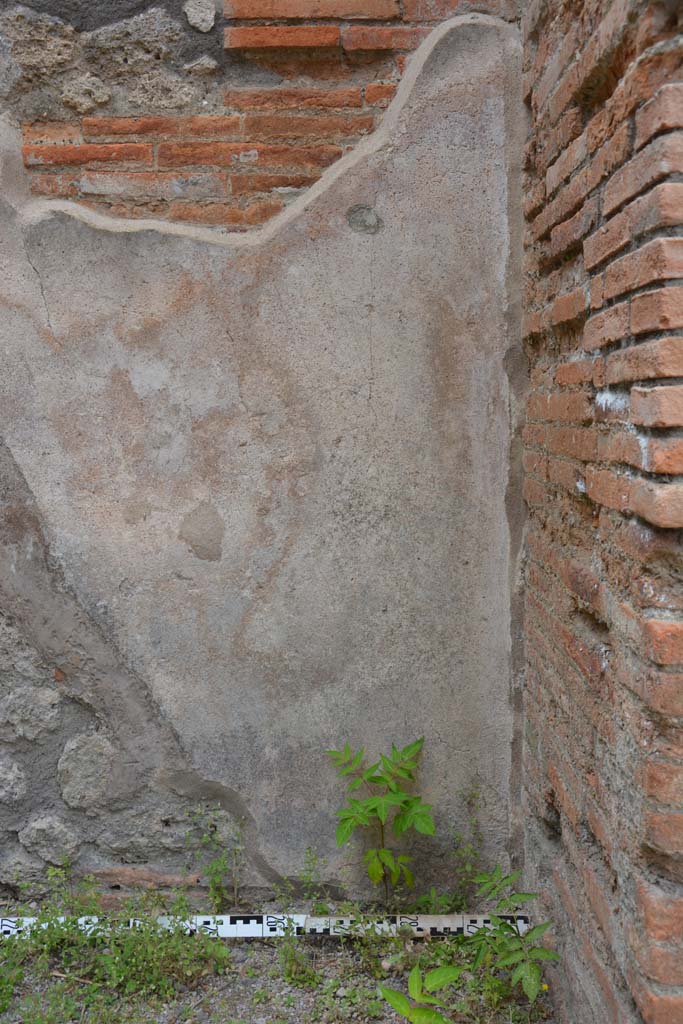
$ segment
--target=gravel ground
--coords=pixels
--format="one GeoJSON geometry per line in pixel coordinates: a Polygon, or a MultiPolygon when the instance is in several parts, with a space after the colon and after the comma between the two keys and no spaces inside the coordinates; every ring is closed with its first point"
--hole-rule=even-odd
{"type": "MultiPolygon", "coordinates": [[[[12,1009],[0,1015],[0,1024],[124,1024],[308,1024],[312,1022],[376,1022],[380,1024],[399,1024],[400,1019],[376,993],[377,982],[357,951],[331,940],[304,940],[307,959],[322,980],[311,988],[289,984],[283,977],[278,944],[259,941],[245,941],[232,944],[232,966],[225,975],[206,979],[199,988],[182,992],[172,1003],[157,1004],[120,1000],[101,1010],[86,1009],[78,1002],[78,982],[68,984],[76,1005],[69,1009],[55,997],[55,991],[67,985],[62,978],[28,973],[15,998],[12,1009]]],[[[483,1012],[476,1024],[553,1024],[548,1004],[539,1003],[530,1016],[519,1007],[483,1012]]],[[[385,980],[388,985],[405,990],[405,972],[398,976],[388,974],[385,980]]],[[[474,1024],[474,1017],[460,1018],[474,1024]]]]}

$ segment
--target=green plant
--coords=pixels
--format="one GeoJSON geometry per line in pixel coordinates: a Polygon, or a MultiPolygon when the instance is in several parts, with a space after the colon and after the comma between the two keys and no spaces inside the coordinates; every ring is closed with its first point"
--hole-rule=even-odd
{"type": "Polygon", "coordinates": [[[366,765],[364,749],[354,753],[347,743],[342,751],[334,750],[327,751],[337,770],[338,775],[348,781],[349,795],[346,806],[338,811],[339,822],[336,832],[337,846],[345,845],[357,829],[365,829],[375,833],[378,843],[366,850],[363,860],[372,884],[383,885],[386,903],[389,898],[390,886],[396,886],[402,878],[407,888],[412,888],[414,883],[413,875],[408,866],[411,860],[406,854],[396,854],[387,847],[387,834],[390,825],[397,838],[410,830],[427,835],[433,835],[435,831],[431,805],[424,803],[419,795],[415,795],[406,788],[414,783],[418,759],[425,739],[421,738],[400,750],[393,744],[390,756],[381,755],[379,761],[366,765]],[[365,794],[361,799],[350,796],[362,788],[365,794]]]}
{"type": "Polygon", "coordinates": [[[546,921],[523,933],[515,920],[511,921],[505,917],[516,917],[523,905],[537,898],[537,894],[514,891],[514,885],[519,877],[519,871],[504,876],[499,866],[493,872],[480,874],[476,879],[480,886],[477,898],[496,901],[494,909],[490,914],[490,925],[457,942],[460,963],[443,964],[425,973],[420,963],[413,968],[408,979],[408,995],[386,986],[380,986],[381,993],[393,1009],[412,1024],[446,1024],[456,1012],[460,1015],[468,1009],[466,1000],[459,996],[456,1002],[448,992],[453,986],[463,984],[470,993],[478,992],[486,1006],[497,1007],[508,999],[516,986],[520,985],[529,1003],[534,1004],[542,987],[542,962],[560,959],[557,954],[537,944],[537,940],[553,925],[546,921]]]}
{"type": "Polygon", "coordinates": [[[304,899],[312,902],[312,913],[324,915],[329,913],[329,906],[325,899],[325,889],[322,880],[322,872],[323,866],[317,853],[310,847],[306,847],[304,866],[299,877],[299,881],[304,899]]]}
{"type": "Polygon", "coordinates": [[[218,914],[225,911],[229,905],[238,906],[240,898],[240,888],[245,862],[245,850],[243,832],[240,826],[232,829],[232,834],[226,839],[221,824],[218,808],[202,804],[191,816],[193,828],[187,835],[188,840],[196,842],[196,832],[199,831],[199,847],[208,853],[208,858],[202,866],[208,883],[209,903],[214,914],[218,914]]]}
{"type": "Polygon", "coordinates": [[[504,916],[516,916],[525,904],[537,899],[538,894],[514,891],[514,885],[520,876],[520,872],[504,875],[498,865],[490,874],[484,873],[477,876],[476,880],[480,885],[478,898],[496,901],[494,910],[490,915],[491,927],[479,930],[468,939],[468,944],[474,951],[473,970],[484,964],[489,964],[493,970],[511,970],[510,983],[513,987],[519,983],[531,1004],[535,1001],[540,991],[542,980],[541,962],[559,960],[559,955],[536,942],[552,926],[552,922],[543,922],[522,933],[516,921],[505,920],[504,916]]]}
{"type": "Polygon", "coordinates": [[[91,878],[75,884],[68,868],[53,868],[48,873],[49,895],[37,916],[37,924],[0,944],[0,975],[4,980],[0,990],[4,1011],[10,1007],[14,989],[26,969],[50,979],[58,976],[64,984],[52,985],[41,1004],[29,995],[22,1004],[22,1019],[29,1024],[60,1024],[71,1019],[71,1006],[85,1007],[94,1021],[111,1019],[111,1012],[105,1013],[108,1003],[119,997],[170,998],[179,986],[192,987],[207,975],[226,972],[230,964],[230,954],[226,946],[201,933],[189,936],[185,922],[190,912],[186,900],[177,897],[170,908],[167,923],[162,926],[151,912],[152,898],[130,901],[119,911],[104,915],[91,878]],[[79,923],[79,918],[95,915],[98,920],[85,930],[79,923]]]}

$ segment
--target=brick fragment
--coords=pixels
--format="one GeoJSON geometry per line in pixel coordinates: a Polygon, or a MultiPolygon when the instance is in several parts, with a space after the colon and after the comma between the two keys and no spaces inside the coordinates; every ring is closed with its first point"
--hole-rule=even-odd
{"type": "Polygon", "coordinates": [[[429,29],[405,26],[396,27],[384,26],[371,27],[359,26],[352,26],[344,29],[342,38],[343,48],[347,51],[376,51],[380,50],[409,51],[415,49],[429,33],[429,29]]]}
{"type": "Polygon", "coordinates": [[[646,388],[634,387],[631,391],[631,421],[637,424],[650,427],[676,427],[683,426],[683,385],[646,388]]]}
{"type": "Polygon", "coordinates": [[[356,86],[324,89],[284,88],[262,89],[230,89],[224,95],[224,103],[228,108],[241,110],[264,109],[292,109],[296,110],[313,109],[333,109],[358,108],[362,106],[362,92],[356,86]]]}
{"type": "Polygon", "coordinates": [[[329,25],[315,25],[297,26],[269,25],[271,26],[237,27],[226,28],[224,36],[224,45],[227,50],[244,49],[334,48],[341,45],[341,32],[339,26],[329,25]]]}
{"type": "Polygon", "coordinates": [[[441,21],[455,14],[462,14],[472,10],[482,10],[491,15],[510,21],[517,21],[519,14],[515,0],[486,0],[485,7],[478,3],[467,2],[462,0],[404,0],[404,20],[409,21],[441,21]]]}
{"type": "Polygon", "coordinates": [[[671,83],[662,87],[649,102],[642,107],[636,114],[636,129],[635,148],[640,149],[655,135],[661,132],[679,128],[683,128],[683,83],[671,83]]]}
{"type": "Polygon", "coordinates": [[[683,813],[667,812],[652,812],[647,815],[645,826],[645,834],[646,842],[654,848],[671,856],[683,854],[683,813]]]}

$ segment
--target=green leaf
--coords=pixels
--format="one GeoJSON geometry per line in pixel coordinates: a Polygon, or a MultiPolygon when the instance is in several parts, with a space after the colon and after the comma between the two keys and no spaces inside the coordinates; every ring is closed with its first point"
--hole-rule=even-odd
{"type": "Polygon", "coordinates": [[[496,967],[501,968],[508,967],[517,964],[522,960],[526,959],[525,951],[521,950],[518,950],[500,957],[496,962],[496,967]]]}
{"type": "Polygon", "coordinates": [[[472,964],[472,969],[475,970],[482,964],[486,955],[487,951],[486,945],[482,943],[478,949],[472,964]]]}
{"type": "Polygon", "coordinates": [[[424,737],[421,737],[407,746],[400,752],[400,757],[402,761],[411,760],[419,754],[424,744],[424,737]]]}
{"type": "Polygon", "coordinates": [[[424,983],[424,987],[427,992],[432,992],[437,991],[459,980],[464,968],[455,966],[444,966],[431,971],[425,976],[424,983]]]}
{"type": "Polygon", "coordinates": [[[411,1012],[409,1019],[412,1024],[448,1024],[447,1018],[434,1010],[424,1007],[416,1007],[411,1012]]]}
{"type": "Polygon", "coordinates": [[[379,884],[382,880],[384,876],[384,868],[379,858],[376,850],[372,849],[367,852],[364,858],[367,868],[368,878],[375,884],[379,884]]]}
{"type": "Polygon", "coordinates": [[[421,1001],[422,991],[422,979],[420,969],[417,964],[411,971],[408,978],[408,989],[410,997],[417,1002],[421,1001]]]}
{"type": "Polygon", "coordinates": [[[525,994],[531,1003],[535,1002],[540,990],[541,980],[541,970],[537,963],[528,962],[523,965],[524,969],[522,974],[521,981],[522,987],[525,994]]]}
{"type": "Polygon", "coordinates": [[[403,873],[406,886],[411,890],[414,888],[414,876],[411,870],[410,870],[405,864],[401,866],[403,873]]]}
{"type": "Polygon", "coordinates": [[[342,776],[350,774],[358,769],[358,768],[362,762],[364,754],[364,750],[362,747],[353,757],[348,765],[340,770],[339,775],[342,776]]]}
{"type": "Polygon", "coordinates": [[[543,947],[535,947],[528,951],[528,955],[529,959],[541,961],[558,961],[562,958],[556,953],[543,947]]]}
{"type": "MultiPolygon", "coordinates": [[[[435,835],[435,825],[431,814],[428,810],[420,809],[414,819],[414,827],[418,833],[429,835],[435,835]]],[[[424,809],[429,805],[423,805],[424,809]]]]}
{"type": "Polygon", "coordinates": [[[396,869],[396,862],[394,856],[390,850],[382,848],[378,851],[378,855],[381,862],[387,866],[391,870],[396,869]]]}
{"type": "Polygon", "coordinates": [[[411,1020],[411,1006],[406,996],[399,992],[384,986],[380,985],[379,990],[384,998],[396,1012],[406,1019],[411,1020]]]}
{"type": "Polygon", "coordinates": [[[382,823],[386,823],[389,811],[394,806],[398,806],[402,804],[403,800],[400,794],[387,793],[370,799],[365,804],[372,809],[382,823]]]}
{"type": "Polygon", "coordinates": [[[339,823],[336,829],[336,842],[337,846],[343,846],[349,840],[355,829],[355,824],[351,819],[346,819],[339,823]]]}

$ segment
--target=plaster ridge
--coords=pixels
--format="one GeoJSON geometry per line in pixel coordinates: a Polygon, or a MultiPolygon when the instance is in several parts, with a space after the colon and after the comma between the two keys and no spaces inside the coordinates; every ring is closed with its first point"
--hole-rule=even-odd
{"type": "Polygon", "coordinates": [[[116,233],[138,233],[148,231],[204,242],[226,248],[251,249],[265,244],[278,235],[285,227],[299,219],[315,201],[365,158],[379,151],[388,141],[412,95],[428,60],[439,45],[446,37],[469,25],[475,25],[496,30],[506,35],[519,37],[518,27],[496,16],[473,13],[449,19],[435,27],[414,53],[393,100],[387,109],[379,127],[357,145],[353,150],[327,169],[318,181],[288,207],[255,231],[246,233],[214,228],[172,223],[159,219],[115,218],[95,211],[68,200],[30,200],[18,210],[20,222],[27,225],[39,222],[58,213],[63,213],[96,229],[116,233]]]}

